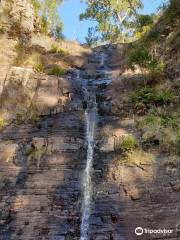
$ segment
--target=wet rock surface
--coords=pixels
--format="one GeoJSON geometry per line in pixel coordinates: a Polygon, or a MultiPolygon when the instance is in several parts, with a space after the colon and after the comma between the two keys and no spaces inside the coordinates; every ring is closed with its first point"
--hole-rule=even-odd
{"type": "MultiPolygon", "coordinates": [[[[86,163],[87,145],[85,137],[86,131],[84,115],[85,101],[79,82],[73,85],[73,81],[54,77],[45,78],[41,75],[41,81],[33,102],[41,114],[40,120],[34,124],[30,122],[18,125],[14,124],[9,125],[0,135],[0,219],[0,240],[73,240],[80,239],[80,233],[82,198],[82,176],[86,163]]],[[[97,49],[96,57],[92,56],[89,60],[88,66],[91,71],[84,71],[81,75],[88,74],[90,78],[96,78],[96,67],[98,71],[95,83],[98,90],[97,97],[99,120],[96,133],[92,180],[93,184],[93,195],[91,205],[91,211],[89,231],[89,240],[126,240],[167,239],[179,240],[180,197],[178,177],[180,173],[179,168],[167,168],[163,163],[168,156],[158,156],[158,163],[140,166],[131,166],[120,164],[119,154],[116,150],[119,139],[132,131],[133,118],[121,119],[115,111],[112,104],[113,96],[107,98],[108,93],[112,90],[110,85],[100,80],[106,76],[99,72],[99,53],[97,49]],[[169,235],[155,234],[145,234],[137,237],[134,232],[136,227],[155,229],[173,229],[173,233],[169,235]],[[108,111],[106,107],[108,103],[108,111]]],[[[107,56],[104,64],[112,65],[107,56]]],[[[108,76],[110,79],[110,69],[108,76]]]]}

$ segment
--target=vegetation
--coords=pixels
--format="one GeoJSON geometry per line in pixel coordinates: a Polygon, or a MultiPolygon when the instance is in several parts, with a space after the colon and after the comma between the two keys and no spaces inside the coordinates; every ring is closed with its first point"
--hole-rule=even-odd
{"type": "Polygon", "coordinates": [[[65,50],[59,47],[58,44],[52,44],[51,48],[50,53],[57,53],[59,56],[64,57],[70,54],[65,50]]]}
{"type": "Polygon", "coordinates": [[[63,24],[59,16],[58,9],[58,7],[62,4],[63,0],[43,0],[45,1],[37,0],[32,0],[33,6],[34,6],[35,14],[37,17],[41,17],[41,31],[44,33],[49,34],[49,33],[59,39],[63,38],[62,29],[63,31],[63,24]]]}
{"type": "Polygon", "coordinates": [[[175,96],[171,90],[169,89],[158,89],[146,86],[136,90],[130,94],[131,101],[133,102],[136,107],[138,103],[139,104],[143,104],[147,107],[152,106],[157,106],[174,102],[175,98],[175,96]]]}
{"type": "Polygon", "coordinates": [[[49,70],[48,74],[50,75],[61,76],[65,74],[66,72],[64,69],[58,66],[54,66],[49,70]]]}
{"type": "Polygon", "coordinates": [[[92,27],[88,29],[88,33],[86,37],[85,38],[87,45],[91,47],[97,44],[98,40],[98,37],[96,36],[96,32],[92,27]]]}
{"type": "Polygon", "coordinates": [[[152,164],[155,160],[155,156],[149,152],[145,152],[145,151],[138,149],[136,149],[132,151],[127,153],[127,154],[122,157],[121,162],[126,164],[129,165],[133,165],[131,166],[138,165],[138,166],[143,165],[152,164]]]}
{"type": "Polygon", "coordinates": [[[6,120],[2,117],[0,117],[0,130],[2,130],[5,126],[6,128],[7,123],[6,120]]]}
{"type": "Polygon", "coordinates": [[[127,135],[129,136],[124,136],[122,139],[121,143],[120,144],[120,151],[124,154],[128,153],[126,152],[130,152],[133,151],[136,147],[137,149],[138,144],[137,140],[131,135],[127,135]]]}
{"type": "Polygon", "coordinates": [[[179,142],[180,136],[179,138],[180,126],[180,116],[176,113],[169,113],[165,111],[164,112],[160,111],[159,112],[154,110],[152,111],[151,111],[145,116],[140,120],[137,123],[137,128],[141,131],[142,135],[142,142],[146,145],[152,144],[156,144],[161,147],[162,150],[165,151],[177,154],[179,154],[180,140],[179,142]]]}
{"type": "Polygon", "coordinates": [[[36,52],[32,52],[30,55],[26,56],[26,59],[22,63],[24,66],[31,67],[35,70],[39,72],[43,72],[44,70],[44,66],[43,59],[41,54],[36,52]]]}
{"type": "Polygon", "coordinates": [[[14,124],[20,125],[18,124],[22,124],[26,122],[31,122],[29,123],[35,124],[40,120],[39,115],[38,117],[37,113],[34,112],[29,109],[26,109],[26,110],[16,113],[16,118],[14,122],[16,123],[14,124]]]}
{"type": "Polygon", "coordinates": [[[128,1],[130,0],[116,1],[112,0],[108,1],[94,1],[86,0],[87,6],[86,12],[80,15],[80,20],[87,19],[94,20],[98,23],[94,30],[101,34],[101,38],[104,40],[117,41],[115,40],[120,39],[122,40],[131,36],[130,30],[132,25],[132,20],[136,21],[138,17],[137,11],[138,9],[143,7],[142,2],[139,0],[134,0],[128,1]]]}
{"type": "Polygon", "coordinates": [[[39,169],[40,161],[47,153],[47,149],[46,146],[41,146],[43,147],[38,148],[33,145],[31,145],[27,147],[26,150],[26,155],[29,161],[34,161],[32,160],[36,161],[37,166],[39,169]]]}

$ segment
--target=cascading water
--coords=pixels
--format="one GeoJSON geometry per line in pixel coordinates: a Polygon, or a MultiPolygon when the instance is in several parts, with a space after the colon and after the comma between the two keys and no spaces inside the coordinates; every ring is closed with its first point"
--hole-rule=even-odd
{"type": "MultiPolygon", "coordinates": [[[[90,93],[89,96],[85,96],[88,98],[87,105],[87,109],[85,113],[86,119],[86,137],[88,146],[87,153],[87,160],[83,178],[83,195],[82,214],[81,231],[81,235],[80,240],[88,240],[89,216],[90,218],[91,205],[92,187],[91,176],[93,160],[94,150],[94,137],[97,118],[97,111],[96,98],[94,93],[90,93]]],[[[87,90],[86,93],[87,95],[87,90]]]]}
{"type": "Polygon", "coordinates": [[[102,52],[100,55],[100,66],[104,66],[105,56],[106,55],[102,52]]]}

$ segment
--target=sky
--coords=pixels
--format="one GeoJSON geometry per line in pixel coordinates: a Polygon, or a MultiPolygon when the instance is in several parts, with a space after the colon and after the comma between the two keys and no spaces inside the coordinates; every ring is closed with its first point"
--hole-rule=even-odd
{"type": "MultiPolygon", "coordinates": [[[[79,15],[83,12],[85,11],[86,5],[86,4],[81,2],[81,0],[64,0],[64,1],[63,5],[59,8],[59,13],[61,18],[64,23],[64,34],[66,38],[70,40],[74,40],[76,39],[80,41],[81,43],[85,42],[85,36],[87,35],[88,27],[95,26],[95,22],[89,21],[88,20],[84,21],[79,21],[79,15]]],[[[144,5],[143,13],[148,14],[149,14],[153,13],[164,0],[142,0],[142,1],[144,5]]]]}

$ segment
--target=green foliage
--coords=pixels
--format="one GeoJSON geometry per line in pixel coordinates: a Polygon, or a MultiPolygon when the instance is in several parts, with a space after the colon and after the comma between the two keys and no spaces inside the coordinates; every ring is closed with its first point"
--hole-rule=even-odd
{"type": "Polygon", "coordinates": [[[164,151],[175,154],[180,154],[178,149],[180,149],[179,147],[180,139],[180,117],[178,113],[173,113],[165,111],[154,109],[151,111],[149,111],[148,115],[144,116],[141,120],[137,122],[137,128],[141,131],[142,135],[142,142],[145,144],[154,144],[155,142],[159,144],[160,148],[164,151]]]}
{"type": "Polygon", "coordinates": [[[42,0],[44,1],[38,0],[32,0],[33,5],[34,7],[35,15],[41,18],[41,31],[46,34],[50,32],[54,35],[58,34],[57,38],[58,36],[59,38],[59,31],[61,28],[61,34],[63,29],[63,24],[61,20],[60,19],[58,11],[58,7],[62,4],[63,0],[42,0]],[[57,32],[57,27],[59,28],[57,32]]]}
{"type": "Polygon", "coordinates": [[[54,32],[54,34],[57,40],[64,40],[65,38],[64,34],[63,33],[63,24],[62,23],[60,24],[59,25],[55,27],[54,32]]]}
{"type": "Polygon", "coordinates": [[[15,59],[14,64],[18,66],[19,65],[20,65],[24,58],[25,52],[24,46],[23,45],[21,41],[17,41],[19,42],[15,45],[15,50],[17,54],[17,55],[15,59]]]}
{"type": "Polygon", "coordinates": [[[120,149],[122,153],[124,153],[132,151],[138,146],[138,142],[137,141],[133,136],[129,135],[124,137],[123,136],[122,141],[120,145],[120,149]]]}
{"type": "Polygon", "coordinates": [[[51,75],[61,76],[66,74],[66,73],[65,69],[62,68],[58,66],[56,66],[52,67],[49,71],[48,74],[51,75]]]}
{"type": "Polygon", "coordinates": [[[175,23],[173,22],[177,21],[177,16],[179,16],[180,14],[180,7],[179,0],[170,0],[169,3],[170,1],[169,5],[165,6],[164,9],[164,19],[166,20],[166,24],[171,23],[175,23]]]}
{"type": "Polygon", "coordinates": [[[43,72],[44,71],[44,67],[43,63],[38,63],[34,65],[34,69],[38,72],[43,72]]]}
{"type": "Polygon", "coordinates": [[[95,36],[95,32],[93,28],[92,27],[88,29],[88,33],[86,38],[85,36],[86,43],[89,44],[87,45],[91,47],[92,46],[96,44],[98,40],[98,38],[99,37],[95,36]]]}
{"type": "Polygon", "coordinates": [[[34,160],[36,160],[39,166],[39,160],[40,162],[41,158],[47,154],[47,150],[46,146],[41,146],[43,147],[38,148],[33,145],[31,145],[27,147],[26,150],[26,156],[27,156],[29,161],[34,160]]]}
{"type": "Polygon", "coordinates": [[[69,53],[65,50],[59,47],[58,44],[52,44],[51,48],[49,52],[52,53],[57,53],[59,56],[64,57],[69,55],[69,53]]]}
{"type": "Polygon", "coordinates": [[[146,106],[150,104],[151,105],[159,105],[168,104],[174,101],[175,100],[175,96],[172,92],[171,90],[167,89],[160,89],[160,90],[146,86],[142,88],[141,88],[130,94],[130,97],[132,101],[135,105],[141,103],[145,104],[146,106]]]}
{"type": "Polygon", "coordinates": [[[44,16],[42,16],[41,23],[41,32],[45,34],[48,34],[49,28],[48,21],[46,17],[44,16]]]}
{"type": "Polygon", "coordinates": [[[147,165],[151,164],[155,161],[155,157],[152,153],[146,152],[140,149],[136,149],[130,152],[127,152],[126,155],[123,156],[123,158],[121,158],[121,162],[126,164],[127,165],[132,166],[147,165]]]}
{"type": "Polygon", "coordinates": [[[161,32],[159,28],[158,30],[158,27],[155,27],[155,26],[151,28],[147,34],[145,40],[148,44],[148,42],[153,42],[159,40],[160,36],[161,36],[161,32]]]}
{"type": "Polygon", "coordinates": [[[133,18],[137,18],[137,9],[142,8],[142,4],[141,0],[125,0],[121,1],[113,0],[98,1],[84,0],[87,4],[86,12],[80,15],[80,20],[87,19],[94,20],[97,22],[97,26],[95,28],[98,32],[102,34],[102,36],[103,40],[116,41],[114,40],[120,39],[124,39],[124,37],[129,36],[130,36],[132,31],[127,32],[131,27],[131,22],[133,18]]]}
{"type": "Polygon", "coordinates": [[[150,63],[152,58],[150,54],[148,49],[146,47],[138,45],[134,45],[131,49],[130,48],[127,54],[128,54],[128,65],[133,71],[135,67],[135,65],[141,66],[139,67],[143,68],[147,68],[150,63]]]}
{"type": "Polygon", "coordinates": [[[135,66],[139,66],[141,69],[141,70],[145,69],[148,70],[151,75],[156,75],[160,76],[164,73],[165,65],[161,60],[160,62],[155,58],[153,57],[149,51],[149,49],[144,45],[146,44],[142,43],[140,44],[132,44],[130,48],[126,51],[126,54],[128,58],[128,67],[132,69],[133,71],[135,68],[135,66]]]}
{"type": "Polygon", "coordinates": [[[138,21],[134,23],[135,25],[135,31],[134,36],[135,34],[135,39],[139,39],[143,37],[143,36],[149,32],[153,25],[154,21],[154,16],[152,15],[139,15],[137,20],[138,21]]]}
{"type": "Polygon", "coordinates": [[[1,130],[6,127],[7,123],[7,121],[2,117],[0,117],[0,130],[1,130]]]}

